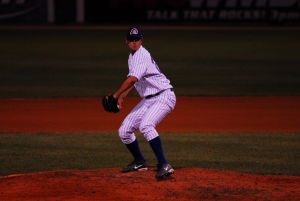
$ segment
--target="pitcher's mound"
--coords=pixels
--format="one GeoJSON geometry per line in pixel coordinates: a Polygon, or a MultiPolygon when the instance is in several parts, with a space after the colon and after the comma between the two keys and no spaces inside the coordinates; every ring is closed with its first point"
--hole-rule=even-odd
{"type": "Polygon", "coordinates": [[[177,168],[174,175],[165,180],[158,181],[155,177],[155,169],[151,168],[147,171],[142,172],[120,173],[118,168],[106,168],[108,169],[86,170],[66,170],[46,172],[0,177],[0,200],[10,201],[33,200],[57,200],[88,200],[92,201],[96,200],[115,201],[151,201],[156,200],[167,201],[172,200],[189,201],[193,200],[202,201],[230,201],[234,200],[239,201],[254,201],[252,200],[267,201],[296,201],[300,201],[300,177],[293,176],[258,175],[225,171],[221,171],[193,168],[177,168]]]}

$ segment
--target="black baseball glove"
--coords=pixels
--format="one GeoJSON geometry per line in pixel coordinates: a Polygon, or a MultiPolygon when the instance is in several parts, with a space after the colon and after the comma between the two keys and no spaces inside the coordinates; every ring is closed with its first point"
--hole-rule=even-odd
{"type": "Polygon", "coordinates": [[[107,96],[104,96],[102,100],[102,103],[104,108],[107,112],[111,112],[116,113],[120,111],[118,104],[118,98],[115,98],[111,95],[107,96]]]}

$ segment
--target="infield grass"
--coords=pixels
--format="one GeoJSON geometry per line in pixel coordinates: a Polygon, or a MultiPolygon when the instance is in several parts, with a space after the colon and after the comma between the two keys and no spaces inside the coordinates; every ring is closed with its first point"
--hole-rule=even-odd
{"type": "MultiPolygon", "coordinates": [[[[273,174],[300,175],[300,163],[299,159],[300,147],[300,133],[161,133],[161,137],[164,145],[165,152],[170,163],[176,167],[192,167],[216,169],[265,174],[273,174]]],[[[34,172],[63,169],[92,169],[112,167],[122,167],[132,160],[131,156],[119,139],[117,133],[84,132],[70,133],[8,133],[2,132],[0,135],[0,175],[34,172]]],[[[138,136],[141,148],[150,165],[155,167],[156,163],[155,158],[148,144],[139,133],[138,136]]]]}

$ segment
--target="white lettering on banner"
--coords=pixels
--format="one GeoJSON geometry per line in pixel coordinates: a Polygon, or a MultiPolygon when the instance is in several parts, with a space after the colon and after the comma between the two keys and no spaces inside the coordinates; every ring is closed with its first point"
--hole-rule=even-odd
{"type": "Polygon", "coordinates": [[[147,20],[156,20],[169,21],[176,20],[195,21],[200,20],[204,21],[215,20],[231,20],[240,21],[245,20],[254,21],[265,20],[277,22],[289,21],[293,21],[300,20],[300,11],[281,11],[277,9],[273,9],[269,11],[262,9],[222,9],[217,11],[212,9],[206,10],[194,10],[172,11],[166,11],[168,10],[160,11],[150,10],[147,12],[148,16],[147,20]]]}
{"type": "Polygon", "coordinates": [[[270,3],[270,7],[288,7],[295,6],[295,5],[299,6],[299,2],[300,2],[299,0],[283,0],[285,1],[281,0],[271,0],[270,3]]]}
{"type": "Polygon", "coordinates": [[[84,23],[85,19],[85,0],[76,0],[76,22],[79,23],[84,23]]]}
{"type": "Polygon", "coordinates": [[[0,20],[3,20],[11,18],[19,17],[23,15],[26,15],[32,12],[37,9],[40,5],[36,2],[32,1],[33,2],[26,0],[0,0],[0,20]],[[30,3],[36,3],[32,5],[30,3]],[[6,9],[1,9],[4,8],[6,9]],[[27,5],[28,4],[30,5],[27,5]],[[1,7],[2,6],[4,7],[1,7]]]}
{"type": "Polygon", "coordinates": [[[192,8],[199,8],[203,6],[204,4],[205,3],[206,3],[208,7],[214,8],[218,7],[218,4],[219,6],[222,0],[190,0],[190,4],[192,8]]]}
{"type": "Polygon", "coordinates": [[[15,3],[14,2],[18,5],[22,5],[26,3],[24,2],[27,0],[0,0],[0,4],[2,5],[6,5],[11,3],[15,3]]]}
{"type": "Polygon", "coordinates": [[[287,20],[293,20],[298,19],[299,21],[300,17],[300,12],[281,12],[276,10],[272,10],[271,13],[271,19],[280,22],[287,20]]]}
{"type": "MultiPolygon", "coordinates": [[[[239,2],[240,2],[240,6],[243,8],[248,8],[254,5],[257,8],[263,8],[268,6],[268,0],[227,0],[225,6],[225,7],[229,8],[233,8],[237,7],[239,2]]],[[[294,1],[296,0],[291,0],[294,1]]],[[[273,0],[269,0],[271,1],[273,0]]]]}
{"type": "Polygon", "coordinates": [[[216,11],[214,10],[206,10],[200,11],[196,10],[196,11],[185,10],[183,13],[183,18],[186,20],[206,20],[213,19],[214,16],[216,11]]]}
{"type": "Polygon", "coordinates": [[[262,10],[228,10],[224,10],[219,13],[219,19],[224,20],[264,20],[266,17],[266,12],[262,10]]]}
{"type": "Polygon", "coordinates": [[[47,14],[48,16],[47,17],[48,23],[55,23],[55,9],[54,0],[47,0],[47,9],[48,7],[47,14]]]}
{"type": "Polygon", "coordinates": [[[300,21],[300,0],[189,0],[191,9],[177,10],[148,10],[147,15],[147,20],[153,20],[170,21],[174,20],[193,21],[225,20],[232,21],[270,21],[274,22],[295,21],[293,22],[300,21]]]}
{"type": "Polygon", "coordinates": [[[9,4],[11,0],[2,0],[1,3],[3,5],[9,4]]]}
{"type": "Polygon", "coordinates": [[[149,10],[147,13],[147,19],[152,20],[177,20],[178,18],[178,11],[167,11],[169,10],[159,11],[161,10],[157,11],[149,10]]]}
{"type": "Polygon", "coordinates": [[[16,4],[25,4],[25,0],[16,0],[16,4]]]}
{"type": "Polygon", "coordinates": [[[257,8],[277,7],[281,7],[284,8],[294,6],[300,7],[300,0],[226,0],[224,4],[224,0],[190,0],[190,4],[191,8],[201,8],[205,5],[210,8],[216,8],[221,6],[225,8],[234,8],[240,5],[241,7],[246,8],[253,6],[257,8]]]}

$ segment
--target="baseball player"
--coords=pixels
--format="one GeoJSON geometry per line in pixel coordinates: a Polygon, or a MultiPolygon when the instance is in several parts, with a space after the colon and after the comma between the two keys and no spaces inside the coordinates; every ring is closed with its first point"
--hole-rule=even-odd
{"type": "Polygon", "coordinates": [[[121,172],[125,172],[148,170],[146,161],[140,150],[139,145],[134,133],[137,129],[142,133],[144,137],[149,143],[158,161],[157,177],[160,178],[173,174],[174,170],[165,157],[162,146],[161,140],[158,133],[155,128],[161,121],[168,114],[174,109],[176,102],[176,97],[172,86],[167,78],[160,70],[154,59],[152,58],[150,54],[142,45],[143,36],[141,30],[137,27],[133,27],[128,29],[126,36],[126,42],[131,52],[129,55],[128,62],[129,72],[126,79],[117,91],[113,94],[111,98],[117,101],[117,106],[116,110],[121,109],[125,98],[134,87],[142,98],[142,99],[131,111],[124,120],[119,129],[119,135],[122,141],[126,146],[134,158],[134,161],[129,164],[121,172]]]}

